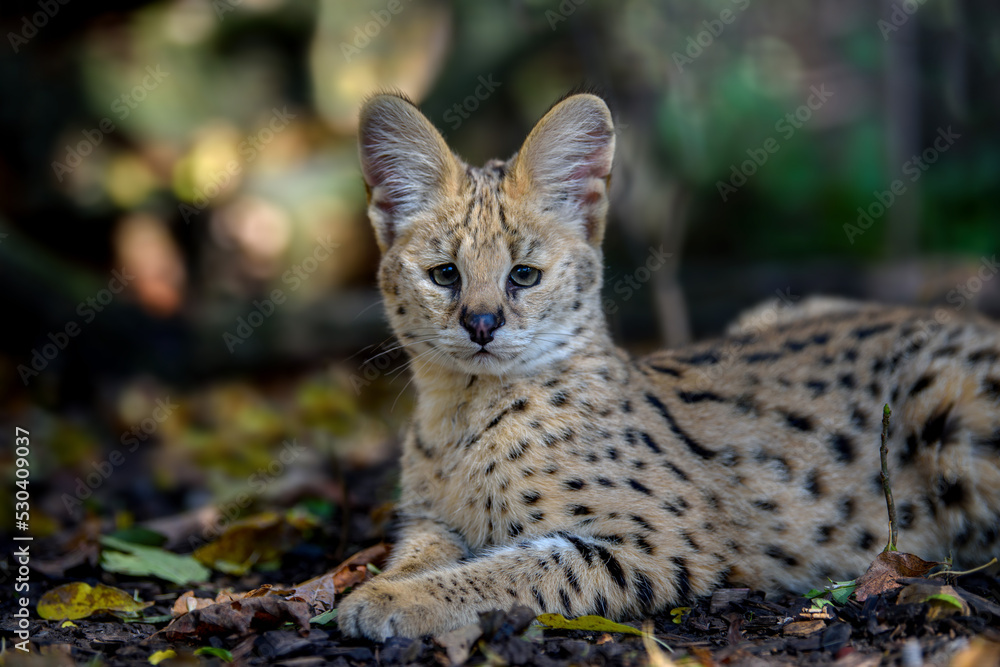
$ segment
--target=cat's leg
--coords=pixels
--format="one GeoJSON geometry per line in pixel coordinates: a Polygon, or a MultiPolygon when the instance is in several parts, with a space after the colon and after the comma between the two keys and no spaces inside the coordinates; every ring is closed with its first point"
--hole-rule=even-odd
{"type": "Polygon", "coordinates": [[[413,637],[440,633],[477,621],[478,613],[523,604],[539,612],[557,612],[571,617],[594,613],[615,617],[645,615],[669,601],[687,597],[691,586],[685,559],[678,557],[668,560],[654,559],[634,546],[603,539],[559,533],[496,549],[477,559],[397,579],[376,578],[353,593],[339,608],[338,621],[344,634],[382,640],[397,635],[413,637]]]}
{"type": "Polygon", "coordinates": [[[399,537],[393,548],[389,561],[379,580],[404,578],[425,571],[451,565],[472,554],[459,532],[442,521],[431,518],[401,514],[399,518],[399,537]]]}

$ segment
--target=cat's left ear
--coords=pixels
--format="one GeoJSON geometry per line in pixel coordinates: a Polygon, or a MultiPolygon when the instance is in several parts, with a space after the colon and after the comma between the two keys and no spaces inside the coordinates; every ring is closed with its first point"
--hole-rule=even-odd
{"type": "Polygon", "coordinates": [[[448,197],[454,191],[458,163],[440,134],[426,117],[408,100],[400,95],[390,93],[375,95],[366,102],[360,113],[359,148],[362,171],[369,195],[368,211],[380,248],[384,252],[409,229],[414,218],[448,197]]]}
{"type": "Polygon", "coordinates": [[[541,197],[544,208],[556,210],[567,223],[576,225],[592,245],[597,246],[602,242],[608,204],[607,193],[613,160],[615,141],[612,117],[607,106],[601,98],[591,94],[577,94],[569,97],[555,105],[534,127],[515,159],[513,175],[521,193],[541,197]]]}

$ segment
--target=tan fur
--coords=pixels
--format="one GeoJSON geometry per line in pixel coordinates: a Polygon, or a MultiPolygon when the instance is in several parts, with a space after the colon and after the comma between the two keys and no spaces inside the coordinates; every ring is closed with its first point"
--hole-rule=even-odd
{"type": "Polygon", "coordinates": [[[474,170],[452,155],[431,125],[410,103],[396,96],[375,96],[362,111],[361,158],[371,196],[370,215],[384,253],[379,278],[391,324],[411,356],[418,401],[402,460],[401,537],[386,572],[348,597],[339,608],[343,632],[376,638],[441,632],[474,621],[479,612],[521,603],[546,612],[638,617],[702,594],[730,580],[769,590],[798,590],[859,574],[886,541],[885,508],[877,478],[881,405],[892,404],[891,465],[903,547],[928,559],[954,556],[977,564],[996,551],[1000,500],[1000,332],[996,324],[836,300],[812,300],[794,308],[769,303],[743,317],[726,338],[633,361],[611,343],[600,306],[603,228],[614,141],[610,115],[600,98],[579,94],[559,103],[536,125],[518,156],[474,170]],[[467,313],[502,313],[503,323],[484,347],[460,323],[467,313]],[[542,270],[534,287],[512,288],[507,275],[519,264],[542,270]],[[455,288],[434,284],[430,270],[452,262],[462,275],[455,288]]]}

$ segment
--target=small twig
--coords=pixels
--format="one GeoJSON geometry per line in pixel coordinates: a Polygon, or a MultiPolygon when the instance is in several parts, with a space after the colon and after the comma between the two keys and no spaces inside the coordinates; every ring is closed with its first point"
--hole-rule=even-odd
{"type": "Polygon", "coordinates": [[[887,460],[888,454],[887,442],[891,411],[889,405],[885,404],[883,410],[881,441],[880,451],[881,467],[880,477],[887,504],[889,523],[889,541],[884,551],[896,551],[898,533],[896,512],[891,488],[889,480],[887,460]]]}
{"type": "Polygon", "coordinates": [[[948,569],[939,571],[929,575],[929,577],[940,576],[960,576],[970,574],[987,568],[997,563],[999,561],[995,556],[992,560],[984,564],[969,570],[961,571],[956,571],[948,569]]]}

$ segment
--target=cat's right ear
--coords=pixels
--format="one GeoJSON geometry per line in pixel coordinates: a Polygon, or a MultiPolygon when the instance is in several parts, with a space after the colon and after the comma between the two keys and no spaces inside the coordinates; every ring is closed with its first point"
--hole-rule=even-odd
{"type": "Polygon", "coordinates": [[[363,175],[368,191],[368,212],[381,250],[385,252],[412,221],[413,215],[432,206],[456,181],[457,163],[440,134],[421,112],[405,98],[391,94],[379,94],[366,101],[360,113],[359,134],[359,151],[363,175]]]}

